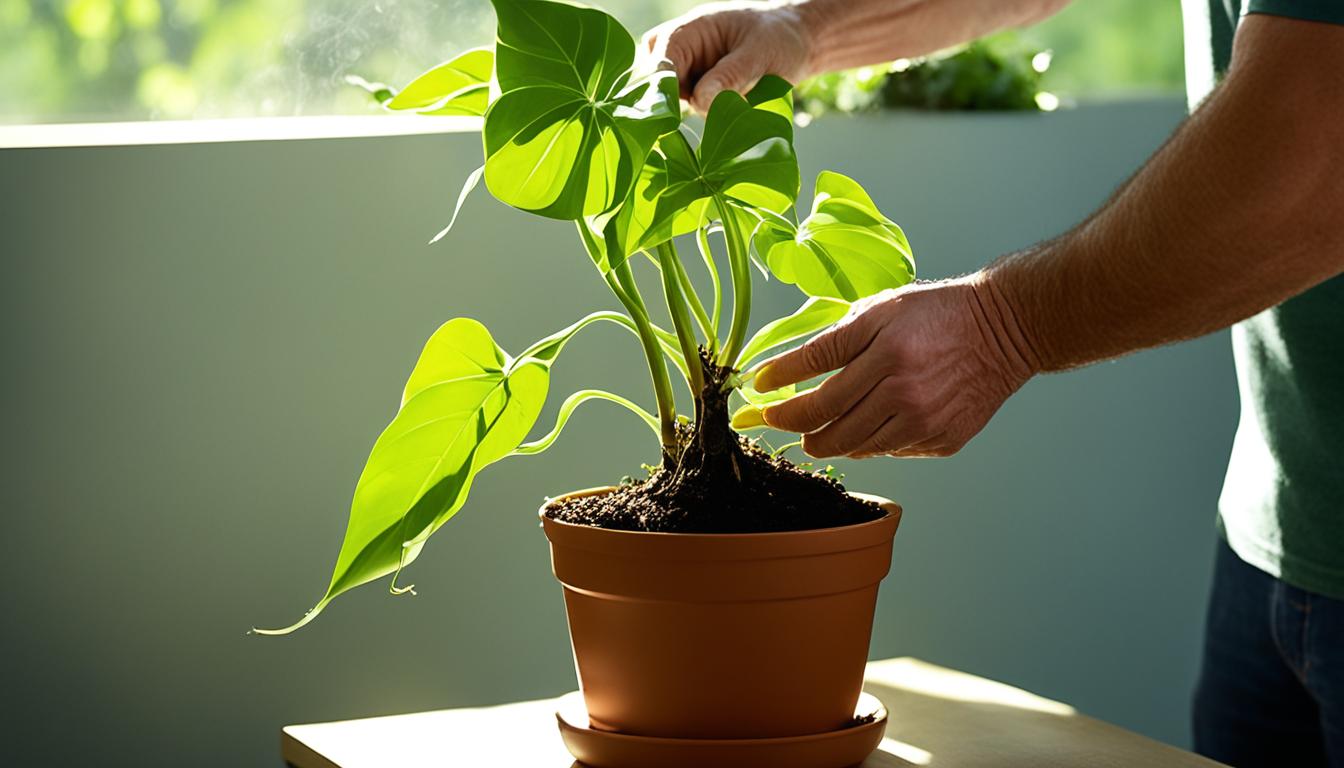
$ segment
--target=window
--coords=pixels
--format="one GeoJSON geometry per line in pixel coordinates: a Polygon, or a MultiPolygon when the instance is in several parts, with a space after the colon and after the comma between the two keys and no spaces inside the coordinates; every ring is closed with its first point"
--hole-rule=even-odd
{"type": "MultiPolygon", "coordinates": [[[[492,13],[486,0],[0,0],[0,69],[6,86],[0,90],[0,122],[17,123],[346,114],[368,113],[372,108],[368,95],[345,81],[350,74],[397,84],[459,50],[491,40],[492,13]]],[[[1047,87],[1078,98],[1136,89],[1180,89],[1181,77],[1179,3],[1174,0],[1079,0],[1059,16],[1023,34],[1027,41],[1056,51],[1047,87]]],[[[618,16],[635,33],[696,4],[688,0],[590,0],[618,16]]]]}

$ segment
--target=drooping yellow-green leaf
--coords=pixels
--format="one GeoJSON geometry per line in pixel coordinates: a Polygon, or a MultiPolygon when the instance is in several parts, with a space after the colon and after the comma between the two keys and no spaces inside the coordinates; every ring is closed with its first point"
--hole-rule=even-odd
{"type": "Polygon", "coordinates": [[[484,326],[473,320],[460,318],[445,323],[428,341],[406,385],[398,413],[376,442],[354,492],[346,533],[328,588],[316,607],[297,623],[282,630],[257,630],[264,634],[284,634],[307,624],[336,596],[352,588],[392,574],[416,559],[427,537],[445,523],[463,506],[477,472],[517,449],[535,423],[546,398],[553,352],[545,359],[529,356],[513,360],[497,346],[484,326]]]}
{"type": "Polygon", "coordinates": [[[738,392],[747,402],[733,412],[729,423],[734,429],[743,430],[768,427],[763,414],[766,408],[781,403],[806,392],[811,389],[799,390],[796,385],[789,385],[766,392],[759,392],[749,384],[738,388],[738,392]]]}
{"type": "Polygon", "coordinates": [[[763,253],[771,271],[781,281],[797,285],[806,295],[852,302],[887,289],[903,286],[915,280],[915,265],[909,244],[901,229],[881,213],[868,195],[851,178],[825,170],[818,177],[811,215],[796,227],[780,217],[767,217],[755,235],[754,244],[758,252],[763,253]]]}
{"type": "Polygon", "coordinates": [[[734,430],[742,431],[767,427],[763,417],[763,408],[748,402],[736,410],[731,416],[730,425],[734,430]]]}
{"type": "Polygon", "coordinates": [[[657,137],[675,129],[681,120],[675,73],[660,70],[637,76],[631,69],[635,59],[634,39],[614,18],[596,9],[542,0],[493,0],[497,15],[496,78],[501,93],[487,110],[484,129],[485,181],[492,194],[507,204],[551,218],[574,220],[607,212],[624,200],[657,137]]]}

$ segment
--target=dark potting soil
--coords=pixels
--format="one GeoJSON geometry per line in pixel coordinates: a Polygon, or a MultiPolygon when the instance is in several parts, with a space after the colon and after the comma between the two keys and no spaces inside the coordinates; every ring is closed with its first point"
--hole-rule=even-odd
{"type": "Polygon", "coordinates": [[[727,394],[720,391],[729,371],[705,364],[706,385],[698,404],[697,422],[683,429],[679,448],[643,481],[622,485],[610,493],[555,501],[547,510],[547,516],[558,521],[619,530],[682,533],[747,533],[793,531],[850,525],[879,519],[885,513],[877,504],[851,497],[837,481],[761,451],[729,427],[727,394]]]}

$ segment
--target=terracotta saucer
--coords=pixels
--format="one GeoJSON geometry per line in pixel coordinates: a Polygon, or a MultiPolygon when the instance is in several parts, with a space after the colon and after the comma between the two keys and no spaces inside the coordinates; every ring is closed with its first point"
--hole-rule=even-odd
{"type": "Polygon", "coordinates": [[[757,739],[682,739],[640,736],[598,730],[591,728],[581,692],[565,695],[560,701],[557,718],[565,745],[575,758],[590,768],[787,768],[846,768],[859,765],[875,750],[883,738],[887,717],[887,710],[876,697],[862,692],[856,710],[856,719],[871,716],[873,721],[828,732],[792,737],[757,739]]]}

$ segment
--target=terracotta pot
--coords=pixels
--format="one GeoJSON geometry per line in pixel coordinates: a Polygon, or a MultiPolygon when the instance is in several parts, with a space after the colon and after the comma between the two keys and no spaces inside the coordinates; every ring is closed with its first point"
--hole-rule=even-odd
{"type": "MultiPolygon", "coordinates": [[[[542,515],[542,526],[550,542],[554,574],[562,584],[579,680],[593,727],[646,736],[723,739],[787,737],[831,731],[851,721],[860,694],[879,582],[887,573],[902,508],[886,499],[863,496],[881,504],[888,513],[878,520],[850,526],[793,532],[746,534],[676,534],[618,531],[554,521],[542,515]]],[[[610,492],[601,488],[570,496],[610,492]]]]}

